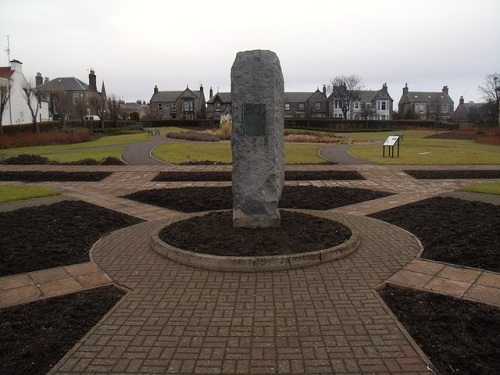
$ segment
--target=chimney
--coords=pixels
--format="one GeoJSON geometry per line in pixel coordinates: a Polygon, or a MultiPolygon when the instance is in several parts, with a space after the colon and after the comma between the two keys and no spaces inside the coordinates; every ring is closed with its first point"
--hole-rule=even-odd
{"type": "Polygon", "coordinates": [[[448,86],[443,86],[442,92],[447,95],[448,95],[448,86]]]}
{"type": "Polygon", "coordinates": [[[461,105],[464,104],[464,100],[463,96],[460,96],[459,104],[461,105]]]}
{"type": "Polygon", "coordinates": [[[48,83],[49,81],[49,77],[45,77],[44,79],[44,83],[48,83]]]}
{"type": "Polygon", "coordinates": [[[92,67],[90,70],[89,77],[89,87],[91,91],[97,91],[96,81],[96,77],[95,72],[92,67]]]}
{"type": "Polygon", "coordinates": [[[324,83],[322,91],[324,96],[326,97],[327,95],[326,85],[324,83]]]}
{"type": "Polygon", "coordinates": [[[209,94],[210,98],[214,97],[213,96],[213,91],[212,87],[210,87],[209,94]]]}
{"type": "Polygon", "coordinates": [[[203,93],[203,87],[201,83],[200,86],[200,92],[203,93]]]}
{"type": "Polygon", "coordinates": [[[35,81],[36,86],[38,86],[42,85],[43,81],[43,78],[40,72],[38,72],[36,76],[35,81]]]}
{"type": "Polygon", "coordinates": [[[406,82],[404,89],[403,87],[403,95],[407,95],[408,93],[408,86],[406,82]]]}
{"type": "Polygon", "coordinates": [[[387,83],[384,83],[382,89],[386,91],[387,91],[387,83]]]}
{"type": "Polygon", "coordinates": [[[17,60],[12,60],[11,62],[10,60],[11,66],[11,70],[13,70],[17,72],[22,73],[22,62],[21,62],[17,60]]]}
{"type": "Polygon", "coordinates": [[[158,89],[157,85],[155,85],[154,90],[154,94],[158,93],[158,89]]]}

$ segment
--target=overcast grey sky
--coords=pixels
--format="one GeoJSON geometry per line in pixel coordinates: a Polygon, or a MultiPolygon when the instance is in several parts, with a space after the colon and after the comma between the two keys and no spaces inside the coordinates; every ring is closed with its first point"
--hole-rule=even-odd
{"type": "Polygon", "coordinates": [[[75,76],[88,84],[88,69],[95,69],[99,90],[103,80],[108,95],[113,94],[127,101],[150,100],[155,84],[161,90],[197,89],[203,83],[208,101],[208,89],[230,92],[230,70],[237,52],[254,49],[268,49],[277,53],[283,70],[286,91],[314,91],[338,75],[356,74],[362,77],[366,89],[379,89],[385,81],[396,104],[406,82],[411,91],[440,91],[444,85],[448,85],[450,95],[457,105],[462,94],[466,101],[481,101],[476,87],[483,83],[486,74],[500,73],[500,0],[382,0],[318,1],[226,0],[209,1],[99,0],[0,0],[0,44],[2,51],[0,66],[8,66],[6,35],[10,36],[10,57],[22,61],[25,78],[34,78],[37,72],[48,78],[75,76]]]}

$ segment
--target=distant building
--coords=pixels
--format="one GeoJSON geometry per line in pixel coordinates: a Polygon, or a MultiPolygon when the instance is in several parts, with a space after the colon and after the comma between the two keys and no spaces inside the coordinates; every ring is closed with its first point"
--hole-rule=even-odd
{"type": "MultiPolygon", "coordinates": [[[[29,83],[26,79],[22,71],[22,62],[13,59],[8,67],[0,67],[0,85],[4,86],[10,93],[9,101],[8,99],[2,115],[2,126],[28,124],[33,123],[31,111],[28,105],[26,89],[29,89],[29,83]]],[[[32,95],[30,101],[34,112],[37,112],[37,121],[49,121],[49,116],[48,103],[38,96],[32,95]]]]}
{"type": "Polygon", "coordinates": [[[210,88],[209,95],[209,99],[206,104],[207,115],[207,119],[220,119],[221,116],[225,114],[231,113],[231,108],[232,98],[230,92],[222,92],[224,93],[217,92],[214,96],[212,88],[210,88]]]}
{"type": "Polygon", "coordinates": [[[490,103],[475,103],[472,101],[465,103],[463,96],[461,96],[459,103],[453,114],[453,118],[457,121],[461,121],[476,122],[481,118],[485,119],[489,119],[494,111],[493,105],[490,103]]]}
{"type": "Polygon", "coordinates": [[[91,69],[88,78],[88,85],[75,77],[59,77],[52,80],[45,78],[44,84],[42,76],[39,72],[36,78],[36,88],[39,93],[49,101],[49,106],[50,112],[54,119],[59,119],[63,118],[72,119],[81,119],[85,116],[90,115],[102,115],[106,107],[106,95],[103,81],[101,92],[97,91],[95,70],[91,69]]]}
{"type": "MultiPolygon", "coordinates": [[[[353,101],[347,114],[348,120],[358,120],[362,119],[375,120],[392,120],[393,116],[393,100],[389,94],[387,84],[384,83],[381,89],[376,91],[370,90],[360,90],[358,99],[353,101]]],[[[342,118],[344,116],[339,102],[332,93],[329,98],[329,111],[331,117],[342,118]]]]}
{"type": "Polygon", "coordinates": [[[323,86],[323,92],[318,89],[314,92],[284,92],[284,114],[285,118],[323,118],[328,117],[328,99],[326,95],[326,86],[323,86]]]}
{"type": "Polygon", "coordinates": [[[139,121],[140,120],[142,120],[147,114],[149,107],[146,103],[139,100],[135,102],[126,102],[121,105],[120,110],[121,114],[121,118],[125,120],[130,119],[131,119],[131,114],[136,113],[137,113],[139,121]]]}
{"type": "Polygon", "coordinates": [[[442,92],[415,92],[409,91],[407,83],[403,89],[402,95],[398,104],[399,115],[403,118],[415,118],[433,120],[437,118],[440,120],[451,118],[454,111],[454,103],[448,94],[448,86],[443,86],[442,92]]]}
{"type": "Polygon", "coordinates": [[[173,119],[206,119],[206,103],[202,85],[200,85],[200,91],[191,91],[188,86],[184,91],[159,91],[157,86],[155,86],[153,95],[150,100],[150,117],[152,120],[173,119]]]}
{"type": "MultiPolygon", "coordinates": [[[[326,95],[326,86],[323,91],[317,90],[314,92],[284,92],[284,113],[285,118],[323,118],[328,116],[328,101],[326,95]]],[[[221,115],[231,112],[231,93],[226,92],[213,94],[210,88],[210,98],[207,102],[207,119],[219,119],[221,115]]]]}

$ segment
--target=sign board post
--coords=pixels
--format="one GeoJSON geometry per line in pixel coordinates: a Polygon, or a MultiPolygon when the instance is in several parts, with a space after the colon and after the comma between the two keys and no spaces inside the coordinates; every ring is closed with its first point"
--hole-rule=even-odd
{"type": "Polygon", "coordinates": [[[383,144],[383,157],[385,157],[385,147],[388,147],[388,156],[393,157],[394,157],[394,149],[397,145],[397,157],[399,157],[399,151],[400,151],[399,147],[400,141],[400,137],[395,135],[390,135],[383,144]]]}

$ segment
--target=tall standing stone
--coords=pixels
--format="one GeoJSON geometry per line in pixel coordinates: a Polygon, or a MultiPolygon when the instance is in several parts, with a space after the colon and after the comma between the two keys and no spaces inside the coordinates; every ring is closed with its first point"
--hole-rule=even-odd
{"type": "Polygon", "coordinates": [[[232,116],[232,149],[233,163],[232,180],[233,202],[233,227],[276,227],[282,225],[278,208],[283,186],[285,166],[284,133],[284,81],[279,60],[275,52],[263,50],[254,50],[237,53],[231,70],[232,116]]]}

